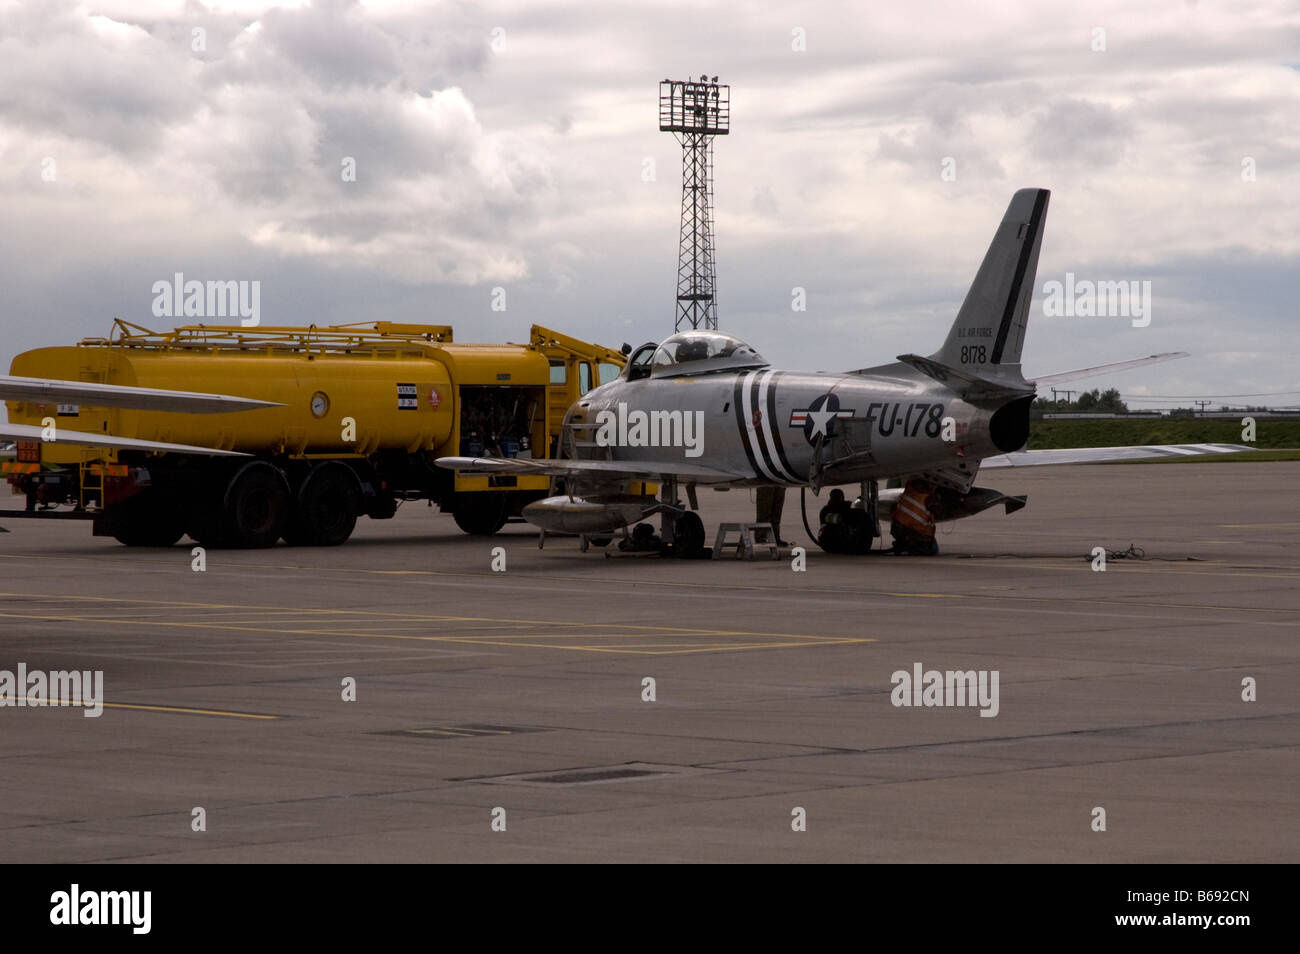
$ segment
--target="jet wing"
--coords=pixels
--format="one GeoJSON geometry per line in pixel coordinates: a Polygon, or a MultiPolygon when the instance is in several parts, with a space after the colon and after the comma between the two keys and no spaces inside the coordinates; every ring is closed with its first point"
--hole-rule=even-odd
{"type": "Polygon", "coordinates": [[[235,396],[53,379],[43,379],[0,375],[0,400],[21,401],[51,404],[63,403],[102,407],[195,413],[221,413],[284,406],[276,403],[235,396]]]}
{"type": "Polygon", "coordinates": [[[558,459],[554,460],[540,460],[509,458],[496,458],[446,457],[436,460],[438,466],[467,473],[498,473],[542,475],[573,478],[595,478],[645,480],[656,481],[668,477],[699,484],[728,483],[746,479],[753,476],[727,472],[705,466],[676,461],[615,461],[558,459]]]}
{"type": "Polygon", "coordinates": [[[993,468],[1038,466],[1062,464],[1097,463],[1236,453],[1253,450],[1249,447],[1230,444],[1185,444],[1181,445],[1152,445],[1140,446],[1051,449],[1018,452],[986,458],[980,464],[980,469],[993,468]]]}
{"type": "Polygon", "coordinates": [[[221,456],[245,457],[250,455],[240,452],[197,446],[118,437],[112,435],[72,431],[57,427],[52,441],[43,437],[44,429],[37,426],[0,423],[0,438],[49,443],[62,443],[132,450],[140,450],[161,453],[167,452],[221,456]]]}

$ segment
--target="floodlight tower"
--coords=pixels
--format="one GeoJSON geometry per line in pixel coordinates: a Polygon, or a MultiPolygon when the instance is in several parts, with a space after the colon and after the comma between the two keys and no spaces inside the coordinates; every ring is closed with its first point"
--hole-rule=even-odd
{"type": "Polygon", "coordinates": [[[698,81],[661,81],[659,93],[659,129],[675,133],[683,149],[683,187],[675,323],[675,331],[680,331],[686,323],[691,328],[717,329],[712,209],[713,167],[712,137],[729,133],[729,85],[718,85],[718,76],[701,75],[698,81]]]}

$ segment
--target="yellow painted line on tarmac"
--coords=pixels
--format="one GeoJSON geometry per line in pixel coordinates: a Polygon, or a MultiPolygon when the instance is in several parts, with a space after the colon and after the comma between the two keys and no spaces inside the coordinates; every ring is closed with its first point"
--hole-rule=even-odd
{"type": "MultiPolygon", "coordinates": [[[[182,707],[140,704],[114,703],[104,702],[99,704],[104,708],[177,713],[261,720],[279,720],[280,716],[273,715],[182,707]]],[[[86,707],[84,702],[60,702],[56,705],[52,705],[46,700],[34,700],[30,697],[16,697],[33,708],[46,707],[54,708],[67,706],[78,707],[86,707]]]]}
{"type": "MultiPolygon", "coordinates": [[[[0,597],[18,597],[54,600],[74,600],[88,602],[126,603],[148,606],[169,606],[185,608],[212,608],[239,609],[250,613],[265,610],[275,613],[297,612],[307,616],[369,616],[420,623],[480,623],[539,626],[564,626],[595,629],[620,628],[660,633],[768,636],[816,640],[826,638],[816,635],[704,629],[697,627],[675,627],[656,624],[642,624],[615,622],[591,622],[572,620],[551,620],[435,615],[303,607],[295,608],[249,605],[189,603],[185,602],[53,594],[0,592],[0,597]]],[[[178,623],[166,625],[222,626],[220,620],[209,623],[178,623]]],[[[129,622],[127,618],[104,617],[107,622],[129,622]]],[[[432,637],[412,637],[395,638],[427,639],[432,637]]],[[[313,635],[319,631],[303,631],[313,635]]]]}
{"type": "MultiPolygon", "coordinates": [[[[0,612],[0,618],[55,621],[118,626],[179,628],[254,633],[265,635],[411,640],[470,646],[526,647],[589,652],[611,652],[654,655],[699,652],[714,652],[875,642],[874,638],[830,637],[807,634],[775,633],[574,621],[550,621],[380,613],[373,615],[418,624],[474,623],[513,627],[524,625],[534,627],[532,632],[505,634],[450,633],[439,635],[421,635],[327,629],[254,626],[219,621],[165,620],[111,616],[0,612]],[[647,643],[653,650],[625,645],[619,648],[567,642],[574,639],[587,640],[655,636],[696,639],[700,642],[647,643]],[[536,627],[575,628],[581,632],[548,633],[536,627]],[[637,632],[608,632],[612,629],[637,632]]],[[[0,594],[0,598],[9,595],[52,600],[62,600],[186,608],[214,608],[213,604],[189,604],[173,601],[155,601],[105,597],[66,597],[48,594],[0,594]]],[[[357,610],[320,610],[303,608],[301,612],[305,617],[319,616],[326,625],[333,616],[358,616],[357,610]]],[[[283,608],[265,607],[275,613],[285,612],[283,608]]],[[[261,608],[242,606],[244,613],[261,608]]]]}
{"type": "Polygon", "coordinates": [[[1226,524],[1214,525],[1220,528],[1270,529],[1287,528],[1296,528],[1300,527],[1300,522],[1285,522],[1283,523],[1255,523],[1233,524],[1226,524]]]}
{"type": "Polygon", "coordinates": [[[193,708],[137,704],[113,703],[104,703],[105,707],[147,711],[167,712],[260,720],[279,720],[280,716],[265,714],[247,713],[193,708]]]}
{"type": "MultiPolygon", "coordinates": [[[[755,643],[750,644],[704,646],[688,649],[654,650],[610,647],[587,647],[583,646],[563,647],[554,647],[606,653],[617,654],[652,655],[682,655],[715,652],[742,651],[760,649],[791,648],[806,647],[808,643],[755,643]]],[[[863,639],[858,642],[875,642],[863,639]]],[[[851,643],[856,640],[844,640],[851,643]]]]}
{"type": "MultiPolygon", "coordinates": [[[[36,613],[24,614],[0,612],[0,618],[31,619],[104,624],[186,628],[293,635],[475,643],[489,643],[481,636],[470,633],[450,633],[436,636],[321,629],[276,628],[237,625],[232,623],[173,621],[91,615],[77,616],[36,613]]],[[[810,644],[825,642],[874,642],[874,639],[853,637],[829,637],[805,634],[765,633],[750,631],[723,631],[646,626],[635,626],[639,633],[615,633],[601,632],[548,634],[542,633],[492,634],[498,640],[562,638],[610,638],[622,636],[644,636],[648,632],[676,636],[720,637],[741,636],[802,640],[810,644]]],[[[554,626],[595,626],[600,624],[591,624],[556,621],[554,626]]],[[[537,626],[540,621],[509,621],[537,626]]],[[[616,629],[622,624],[612,624],[616,629]]],[[[504,641],[498,645],[510,645],[504,641]]]]}
{"type": "MultiPolygon", "coordinates": [[[[549,620],[417,614],[392,612],[308,607],[292,608],[243,604],[215,604],[157,600],[19,592],[0,592],[0,598],[12,597],[139,605],[150,607],[165,606],[189,609],[230,609],[252,613],[264,610],[275,613],[297,612],[307,616],[363,616],[408,621],[414,623],[484,623],[514,625],[549,625],[585,628],[608,628],[637,629],[652,632],[722,635],[746,635],[817,639],[823,637],[799,634],[770,633],[718,630],[704,630],[697,627],[674,627],[656,624],[593,622],[570,620],[549,620]]],[[[431,637],[404,637],[418,639],[431,637]]],[[[311,635],[317,631],[306,631],[311,635]]]]}
{"type": "MultiPolygon", "coordinates": [[[[451,622],[497,624],[512,626],[567,626],[587,629],[602,628],[633,629],[656,633],[701,636],[751,636],[804,640],[809,644],[847,642],[875,642],[867,638],[821,636],[804,634],[764,633],[619,623],[589,623],[584,621],[499,619],[493,618],[423,615],[418,614],[315,608],[297,608],[201,603],[90,596],[77,596],[21,592],[0,592],[0,598],[14,597],[151,606],[235,609],[251,612],[266,610],[276,613],[298,612],[305,616],[345,617],[363,614],[412,623],[442,623],[451,622]]],[[[1095,591],[1088,590],[1075,597],[1062,594],[1041,597],[1021,595],[968,593],[969,598],[1007,603],[1096,603],[1131,609],[1147,607],[1210,610],[1228,612],[1296,614],[1296,609],[1259,606],[1242,606],[1099,598],[1095,591]]],[[[362,638],[385,638],[430,641],[448,641],[456,638],[364,632],[324,631],[313,629],[269,629],[262,627],[239,627],[221,623],[149,622],[141,620],[141,624],[250,631],[261,633],[299,635],[327,635],[362,638]]],[[[0,613],[0,617],[29,618],[74,621],[95,621],[90,617],[33,616],[0,613]]],[[[104,622],[123,624],[136,622],[130,619],[105,617],[104,622]]],[[[1049,566],[1045,568],[1077,572],[1077,567],[1049,566]]],[[[891,595],[859,591],[861,597],[891,595]]],[[[1137,566],[1125,567],[1130,572],[1145,572],[1137,566]]],[[[507,643],[490,643],[480,640],[489,645],[511,645],[507,643]]],[[[497,634],[499,639],[510,639],[506,634],[497,634]]],[[[1290,579],[1295,577],[1283,575],[1277,578],[1290,579]]],[[[774,648],[785,644],[771,644],[774,648]]],[[[1154,567],[1149,572],[1160,572],[1154,567]]]]}

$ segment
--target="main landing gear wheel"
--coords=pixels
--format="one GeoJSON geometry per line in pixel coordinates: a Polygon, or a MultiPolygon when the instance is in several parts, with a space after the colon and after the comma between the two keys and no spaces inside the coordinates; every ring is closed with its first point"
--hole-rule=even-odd
{"type": "Polygon", "coordinates": [[[612,541],[612,536],[604,535],[596,535],[580,534],[580,552],[586,553],[591,545],[600,548],[608,546],[612,541]]]}
{"type": "Polygon", "coordinates": [[[354,530],[358,513],[362,505],[362,495],[355,476],[345,465],[327,464],[318,468],[308,475],[300,491],[296,508],[284,535],[286,542],[292,545],[315,546],[335,546],[344,543],[354,530]]]}
{"type": "Polygon", "coordinates": [[[681,558],[694,558],[700,556],[704,550],[705,540],[705,530],[701,519],[696,512],[688,511],[676,519],[673,528],[673,550],[675,555],[681,558]]]}

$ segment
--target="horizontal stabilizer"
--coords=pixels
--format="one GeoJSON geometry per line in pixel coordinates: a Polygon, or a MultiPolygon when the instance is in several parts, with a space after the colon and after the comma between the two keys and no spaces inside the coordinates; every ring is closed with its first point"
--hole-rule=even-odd
{"type": "Polygon", "coordinates": [[[284,406],[277,403],[227,395],[62,380],[7,376],[0,375],[0,400],[19,401],[49,404],[72,404],[100,407],[193,413],[222,413],[284,406]]]}
{"type": "Polygon", "coordinates": [[[0,423],[0,438],[19,441],[29,441],[47,443],[59,443],[163,453],[178,453],[217,456],[245,457],[250,455],[240,452],[198,446],[116,437],[109,434],[96,434],[55,428],[53,439],[44,439],[45,429],[38,426],[0,423]]]}
{"type": "Polygon", "coordinates": [[[981,469],[1008,467],[1040,466],[1062,464],[1098,463],[1238,453],[1254,449],[1246,446],[1229,444],[1184,444],[1180,445],[1152,445],[1140,446],[1051,449],[1018,452],[986,458],[980,464],[981,469]]]}
{"type": "Polygon", "coordinates": [[[898,360],[909,365],[950,388],[964,399],[973,403],[999,401],[1031,396],[1035,393],[1032,386],[1015,382],[1009,378],[1002,381],[993,380],[913,354],[899,355],[898,360]]]}
{"type": "Polygon", "coordinates": [[[1171,352],[1151,355],[1146,357],[1082,369],[1067,371],[1040,377],[1031,382],[1040,388],[1047,387],[1118,371],[1188,357],[1188,352],[1171,352]]]}

